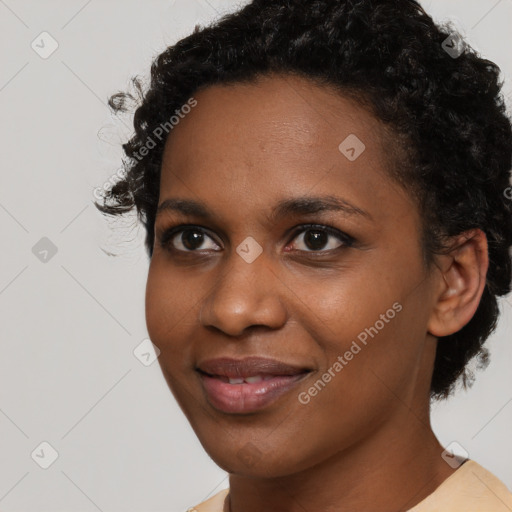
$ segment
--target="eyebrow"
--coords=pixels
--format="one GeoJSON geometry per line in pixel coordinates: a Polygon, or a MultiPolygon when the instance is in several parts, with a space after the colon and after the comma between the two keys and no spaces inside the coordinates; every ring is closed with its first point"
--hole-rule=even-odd
{"type": "MultiPolygon", "coordinates": [[[[350,216],[358,216],[365,217],[369,220],[373,220],[370,213],[352,204],[343,198],[330,195],[325,196],[305,196],[286,199],[278,203],[272,210],[268,218],[272,222],[288,215],[309,215],[325,211],[334,211],[341,212],[350,216]]],[[[189,216],[193,216],[212,220],[215,216],[212,211],[203,204],[194,200],[173,198],[164,200],[158,207],[156,212],[156,216],[165,211],[174,211],[189,216]]]]}

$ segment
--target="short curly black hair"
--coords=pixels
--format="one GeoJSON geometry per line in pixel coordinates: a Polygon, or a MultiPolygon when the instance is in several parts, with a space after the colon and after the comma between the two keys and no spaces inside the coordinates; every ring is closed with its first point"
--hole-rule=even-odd
{"type": "Polygon", "coordinates": [[[135,209],[146,230],[146,247],[151,259],[153,252],[155,216],[159,197],[160,174],[165,137],[155,137],[159,127],[166,124],[198,90],[213,84],[252,83],[261,76],[293,74],[336,89],[358,102],[383,122],[393,135],[393,164],[390,174],[417,199],[423,222],[422,242],[427,266],[446,248],[446,238],[473,228],[481,228],[488,238],[489,264],[485,289],[476,313],[466,326],[454,334],[439,338],[431,385],[431,399],[448,398],[460,377],[464,386],[470,385],[474,377],[468,369],[468,362],[474,358],[482,367],[488,363],[488,350],[482,345],[496,327],[499,311],[497,298],[511,291],[512,202],[510,198],[510,170],[512,166],[512,129],[501,92],[500,69],[496,64],[479,56],[449,25],[437,25],[415,0],[256,0],[205,27],[196,26],[193,33],[169,47],[154,59],[151,68],[151,82],[146,92],[139,77],[132,79],[138,98],[130,92],[120,92],[110,97],[109,104],[115,113],[127,111],[127,104],[135,100],[134,135],[123,146],[125,175],[94,205],[105,214],[118,215],[135,209]]]}

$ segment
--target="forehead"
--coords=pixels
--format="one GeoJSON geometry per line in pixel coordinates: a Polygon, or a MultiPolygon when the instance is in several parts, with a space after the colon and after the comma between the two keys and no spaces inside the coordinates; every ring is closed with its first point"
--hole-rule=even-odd
{"type": "Polygon", "coordinates": [[[216,143],[221,142],[223,147],[232,142],[238,146],[237,154],[254,154],[261,150],[271,150],[280,153],[293,148],[295,153],[335,149],[349,135],[356,134],[367,143],[373,146],[373,151],[381,151],[385,133],[382,123],[353,100],[330,87],[317,85],[307,79],[293,75],[271,75],[258,78],[257,82],[212,85],[201,90],[194,95],[198,105],[173,130],[167,140],[166,150],[180,146],[177,156],[198,157],[205,153],[212,153],[219,149],[216,143]]]}
{"type": "Polygon", "coordinates": [[[286,191],[286,196],[301,195],[314,191],[316,195],[340,191],[367,210],[371,206],[377,216],[384,214],[378,209],[393,200],[407,200],[402,189],[391,181],[385,170],[389,164],[390,140],[381,122],[353,100],[330,87],[319,86],[304,78],[283,75],[262,77],[255,83],[241,83],[209,86],[193,95],[198,103],[172,130],[166,142],[162,165],[161,184],[161,200],[170,195],[179,195],[221,205],[234,197],[247,206],[252,202],[273,202],[286,191]]]}

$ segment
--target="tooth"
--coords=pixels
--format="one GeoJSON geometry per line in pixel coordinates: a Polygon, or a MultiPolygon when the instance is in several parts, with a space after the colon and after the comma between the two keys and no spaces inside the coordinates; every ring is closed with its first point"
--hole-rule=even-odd
{"type": "Polygon", "coordinates": [[[229,383],[232,384],[242,384],[244,381],[244,379],[242,378],[229,378],[229,383]]]}
{"type": "Polygon", "coordinates": [[[246,377],[244,380],[248,383],[255,383],[259,382],[263,380],[263,377],[259,375],[257,376],[246,377]]]}

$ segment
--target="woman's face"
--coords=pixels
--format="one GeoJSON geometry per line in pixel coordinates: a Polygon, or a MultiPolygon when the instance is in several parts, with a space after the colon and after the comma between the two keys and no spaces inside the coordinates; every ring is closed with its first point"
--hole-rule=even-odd
{"type": "Polygon", "coordinates": [[[167,140],[163,159],[159,204],[168,203],[157,215],[155,230],[156,239],[147,282],[146,317],[149,336],[161,352],[159,362],[169,386],[207,452],[227,472],[258,476],[281,476],[306,469],[336,455],[341,455],[362,442],[374,448],[399,442],[422,420],[428,423],[428,397],[436,340],[427,332],[435,282],[424,270],[420,242],[420,218],[414,201],[383,172],[394,141],[382,137],[382,126],[373,116],[335,92],[296,77],[265,77],[257,84],[211,86],[196,94],[197,105],[175,126],[167,140]],[[168,201],[193,201],[199,208],[179,208],[168,201]],[[185,224],[189,227],[170,236],[166,231],[185,224]],[[282,365],[259,361],[256,357],[276,360],[282,365]]]}

